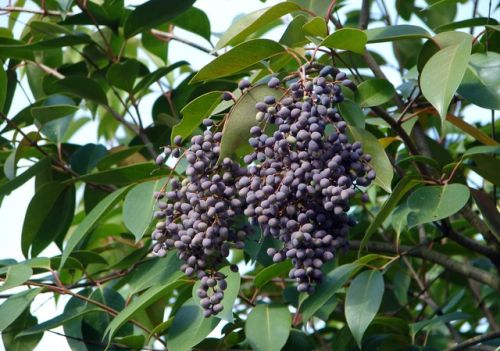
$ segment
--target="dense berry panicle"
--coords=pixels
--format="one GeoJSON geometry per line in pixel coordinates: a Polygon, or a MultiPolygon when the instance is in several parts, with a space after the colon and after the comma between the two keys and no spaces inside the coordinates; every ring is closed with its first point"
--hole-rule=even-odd
{"type": "MultiPolygon", "coordinates": [[[[216,271],[228,257],[231,247],[242,248],[250,226],[238,227],[235,223],[235,217],[243,213],[243,204],[236,194],[236,179],[247,174],[247,170],[228,158],[218,163],[222,133],[206,130],[203,134],[194,136],[188,149],[183,153],[188,163],[186,173],[187,177],[182,183],[175,179],[170,182],[171,189],[160,196],[162,200],[158,202],[158,209],[154,216],[159,219],[151,238],[156,242],[152,251],[159,256],[164,256],[168,250],[176,249],[179,257],[183,262],[181,269],[188,276],[197,275],[201,280],[201,286],[198,292],[206,317],[219,312],[223,309],[221,303],[227,285],[222,274],[216,271]]],[[[211,120],[207,120],[202,123],[206,126],[211,126],[211,120]]]]}
{"type": "MultiPolygon", "coordinates": [[[[319,77],[302,80],[289,86],[291,93],[277,102],[271,95],[256,104],[257,120],[277,126],[276,132],[267,134],[259,127],[252,127],[249,142],[254,151],[243,159],[248,165],[248,175],[241,177],[236,184],[237,191],[247,205],[244,211],[252,224],[260,225],[265,235],[271,235],[283,242],[283,249],[277,250],[272,248],[267,251],[275,263],[290,258],[294,265],[289,277],[297,279],[299,292],[313,293],[315,284],[322,281],[322,264],[333,259],[338,249],[347,247],[347,235],[350,227],[356,223],[348,214],[350,200],[355,194],[355,186],[368,186],[375,177],[375,173],[369,164],[370,156],[363,154],[360,142],[349,143],[346,134],[347,127],[335,105],[344,99],[339,83],[346,80],[346,74],[328,66],[320,71],[319,77]]],[[[276,88],[280,82],[275,79],[270,85],[276,88]]]]}

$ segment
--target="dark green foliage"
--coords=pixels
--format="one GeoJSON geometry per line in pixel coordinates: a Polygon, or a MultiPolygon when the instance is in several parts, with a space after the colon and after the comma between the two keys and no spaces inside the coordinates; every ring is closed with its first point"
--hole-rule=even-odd
{"type": "MultiPolygon", "coordinates": [[[[34,350],[45,333],[63,333],[54,349],[91,350],[147,349],[190,350],[432,350],[481,348],[487,350],[499,347],[500,238],[498,202],[499,171],[498,112],[500,75],[498,8],[487,0],[359,1],[294,0],[262,5],[257,11],[241,15],[223,33],[212,33],[214,21],[202,9],[204,4],[189,0],[143,0],[126,7],[124,1],[21,0],[0,6],[0,202],[9,195],[27,207],[19,233],[2,230],[3,240],[19,240],[24,259],[0,258],[0,330],[5,350],[34,350]],[[173,41],[214,57],[198,70],[192,57],[186,56],[172,60],[173,41]],[[61,314],[41,315],[38,308],[48,299],[56,300],[61,314]],[[32,198],[20,198],[18,187],[34,184],[32,198]],[[331,160],[335,175],[323,173],[331,160]]],[[[226,10],[213,0],[221,17],[226,10]]]]}

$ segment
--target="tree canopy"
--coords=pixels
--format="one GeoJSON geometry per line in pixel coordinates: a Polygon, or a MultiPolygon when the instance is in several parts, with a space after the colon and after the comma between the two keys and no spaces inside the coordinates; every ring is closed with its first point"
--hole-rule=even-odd
{"type": "Polygon", "coordinates": [[[500,163],[494,110],[500,110],[500,26],[494,18],[498,7],[486,0],[392,0],[362,0],[354,8],[350,1],[293,0],[262,4],[259,10],[238,16],[223,33],[214,33],[209,16],[194,1],[147,0],[128,7],[123,0],[22,0],[0,7],[5,26],[0,30],[0,201],[33,178],[35,191],[28,205],[21,232],[2,234],[20,236],[24,261],[0,256],[0,330],[5,350],[34,350],[45,333],[58,333],[71,350],[384,350],[494,350],[500,346],[500,222],[498,192],[500,163]],[[188,55],[175,63],[169,54],[173,42],[212,56],[211,61],[197,71],[188,55]],[[62,312],[39,321],[36,299],[41,295],[53,298],[62,312]],[[469,18],[456,20],[458,11],[470,10],[469,18]],[[467,110],[480,114],[474,121],[466,120],[467,110]],[[47,247],[57,248],[58,254],[48,257],[47,247]],[[27,104],[15,106],[21,94],[27,104]]]}

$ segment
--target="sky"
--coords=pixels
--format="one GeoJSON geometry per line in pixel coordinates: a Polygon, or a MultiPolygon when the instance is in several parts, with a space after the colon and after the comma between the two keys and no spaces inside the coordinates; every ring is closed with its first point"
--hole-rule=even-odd
{"type": "MultiPolygon", "coordinates": [[[[11,258],[23,260],[20,244],[22,226],[26,209],[34,192],[34,181],[31,180],[5,198],[0,208],[0,220],[2,245],[0,245],[0,259],[11,258]]],[[[258,0],[197,0],[195,6],[206,12],[210,20],[213,33],[222,33],[230,26],[234,17],[281,2],[277,0],[269,0],[264,3],[258,0]]],[[[169,61],[174,62],[185,59],[190,62],[194,69],[198,69],[214,58],[198,50],[172,40],[169,52],[169,61]]],[[[39,318],[39,322],[49,319],[62,312],[62,308],[67,299],[61,299],[57,307],[53,299],[48,299],[50,294],[43,294],[36,298],[31,311],[39,318]]],[[[37,347],[37,351],[53,351],[56,344],[58,351],[70,350],[63,337],[46,332],[42,340],[37,347]]],[[[71,141],[78,143],[98,142],[95,127],[90,124],[77,133],[71,141]]],[[[465,119],[470,122],[487,121],[490,117],[490,111],[477,107],[472,107],[465,111],[465,119]]],[[[388,62],[396,63],[389,43],[370,45],[370,49],[375,50],[385,57],[388,62]]],[[[26,99],[17,88],[12,109],[9,116],[13,117],[16,112],[28,104],[26,99]]],[[[457,20],[470,18],[471,10],[471,4],[459,5],[457,20]]],[[[395,87],[401,83],[398,71],[384,68],[384,72],[395,87]]],[[[175,30],[178,35],[188,39],[194,40],[208,47],[208,43],[196,36],[181,30],[175,30]]],[[[156,96],[151,95],[142,104],[141,116],[149,116],[149,109],[156,96]]],[[[353,0],[339,13],[342,14],[360,6],[361,0],[353,0]]],[[[279,39],[285,27],[283,27],[272,31],[265,36],[273,39],[279,39]]],[[[487,15],[488,0],[479,0],[479,13],[487,15]]],[[[58,250],[54,247],[50,247],[43,252],[48,256],[59,254],[58,250]]],[[[18,36],[27,17],[22,15],[16,30],[18,36]]],[[[0,18],[0,27],[5,27],[7,22],[7,16],[3,15],[0,18]]],[[[423,24],[414,15],[410,23],[419,25],[423,24]]],[[[394,0],[386,1],[389,10],[394,9],[394,0]]],[[[126,4],[137,4],[143,2],[137,0],[129,1],[125,0],[126,4]]],[[[424,7],[423,0],[417,0],[415,4],[424,7]]],[[[372,12],[379,13],[377,6],[372,6],[372,12]]],[[[7,0],[0,0],[1,7],[7,4],[7,0]]],[[[214,35],[212,43],[216,43],[217,39],[214,35]]],[[[4,349],[0,341],[0,351],[4,349]]],[[[28,2],[27,7],[34,6],[28,2]]],[[[62,328],[55,331],[62,332],[62,328]]]]}

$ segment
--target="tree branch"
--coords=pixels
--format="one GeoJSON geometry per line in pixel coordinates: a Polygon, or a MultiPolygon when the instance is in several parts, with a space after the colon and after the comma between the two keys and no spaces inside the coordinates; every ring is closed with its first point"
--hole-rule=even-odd
{"type": "Polygon", "coordinates": [[[454,351],[465,350],[469,348],[470,347],[489,340],[497,338],[500,338],[500,331],[497,331],[493,332],[477,336],[469,339],[448,349],[447,351],[454,351]]]}
{"type": "MultiPolygon", "coordinates": [[[[15,12],[26,13],[37,14],[45,16],[49,16],[62,17],[63,15],[62,13],[58,11],[46,10],[28,9],[23,7],[9,6],[5,6],[7,7],[0,7],[0,11],[9,12],[15,12]]],[[[73,14],[69,12],[65,15],[71,15],[73,14]]]]}
{"type": "MultiPolygon", "coordinates": [[[[500,280],[498,276],[489,273],[473,266],[468,263],[449,258],[448,256],[426,248],[418,246],[411,246],[401,245],[399,248],[389,243],[377,242],[368,242],[365,247],[368,251],[398,254],[402,256],[409,256],[416,257],[438,264],[452,272],[463,275],[467,277],[489,286],[498,291],[500,291],[500,280]]],[[[360,241],[350,241],[349,245],[353,249],[360,249],[360,241]]]]}

